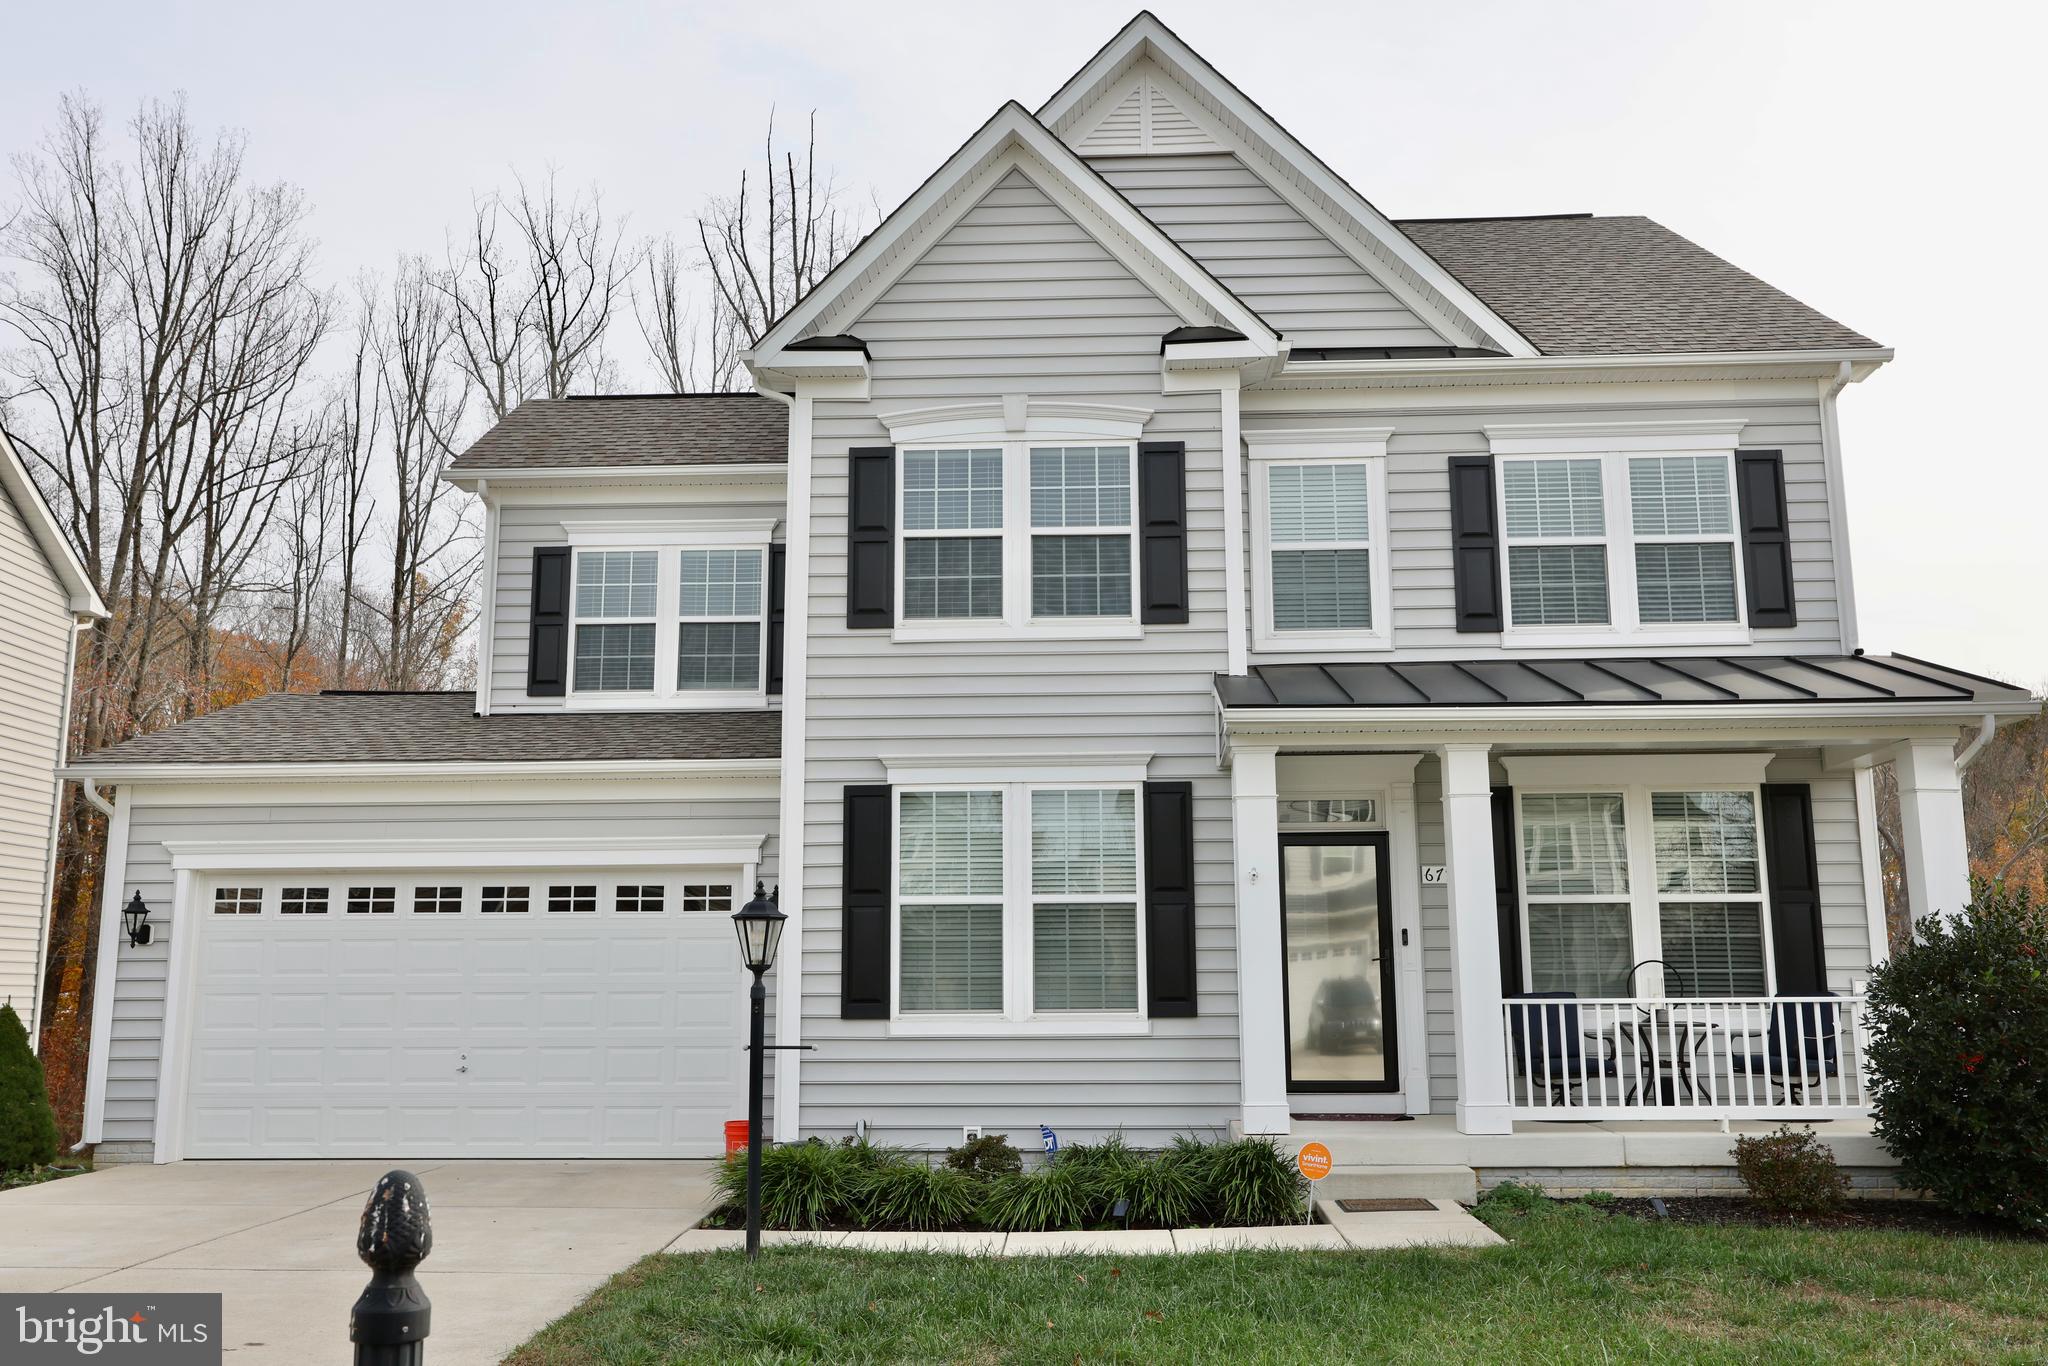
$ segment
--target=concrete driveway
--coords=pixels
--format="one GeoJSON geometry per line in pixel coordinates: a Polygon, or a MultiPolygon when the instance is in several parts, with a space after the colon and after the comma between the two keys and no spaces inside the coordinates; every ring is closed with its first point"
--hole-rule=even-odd
{"type": "Polygon", "coordinates": [[[235,1363],[349,1363],[348,1310],[368,1278],[353,1249],[361,1209],[376,1178],[395,1166],[420,1175],[430,1203],[435,1248],[417,1275],[434,1306],[428,1359],[441,1365],[494,1362],[540,1327],[571,1308],[610,1275],[668,1244],[698,1221],[711,1202],[712,1163],[700,1161],[431,1161],[414,1164],[401,1161],[207,1162],[121,1166],[0,1194],[0,1290],[37,1291],[106,1288],[223,1293],[226,1354],[235,1363]]]}

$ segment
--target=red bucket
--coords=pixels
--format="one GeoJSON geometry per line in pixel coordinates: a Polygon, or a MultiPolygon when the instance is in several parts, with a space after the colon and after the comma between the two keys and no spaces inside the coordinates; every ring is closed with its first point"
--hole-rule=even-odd
{"type": "Polygon", "coordinates": [[[724,1126],[725,1142],[725,1152],[727,1156],[746,1151],[749,1145],[749,1121],[743,1119],[727,1121],[724,1126]]]}

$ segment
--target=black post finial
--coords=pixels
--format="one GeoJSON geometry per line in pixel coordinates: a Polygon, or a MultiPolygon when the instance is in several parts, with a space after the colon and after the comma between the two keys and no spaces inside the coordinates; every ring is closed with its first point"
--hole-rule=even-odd
{"type": "Polygon", "coordinates": [[[420,1366],[430,1326],[431,1303],[412,1273],[432,1250],[429,1204],[419,1177],[406,1170],[392,1170],[382,1177],[365,1204],[357,1240],[357,1254],[371,1269],[371,1279],[351,1310],[350,1341],[356,1345],[354,1366],[420,1366]]]}

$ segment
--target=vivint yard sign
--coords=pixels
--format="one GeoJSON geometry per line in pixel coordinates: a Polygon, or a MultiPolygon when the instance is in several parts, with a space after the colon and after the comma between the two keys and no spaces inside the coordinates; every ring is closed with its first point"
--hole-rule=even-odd
{"type": "Polygon", "coordinates": [[[98,1295],[73,1293],[0,1294],[0,1361],[10,1366],[44,1366],[48,1363],[75,1363],[83,1359],[118,1366],[144,1362],[150,1366],[219,1366],[223,1359],[221,1340],[222,1296],[217,1293],[98,1295]]]}

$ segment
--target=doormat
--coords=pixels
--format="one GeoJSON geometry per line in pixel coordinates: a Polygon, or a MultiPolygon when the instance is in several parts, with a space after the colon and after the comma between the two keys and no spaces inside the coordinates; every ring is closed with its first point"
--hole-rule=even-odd
{"type": "Polygon", "coordinates": [[[1436,1207],[1431,1201],[1422,1198],[1402,1197],[1398,1198],[1344,1198],[1337,1201],[1339,1209],[1347,1213],[1434,1212],[1436,1207]]]}
{"type": "Polygon", "coordinates": [[[1295,1120],[1314,1122],[1357,1122],[1362,1121],[1385,1122],[1407,1122],[1415,1117],[1407,1114],[1369,1113],[1302,1113],[1296,1112],[1290,1116],[1295,1120]]]}

